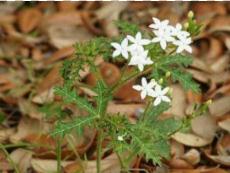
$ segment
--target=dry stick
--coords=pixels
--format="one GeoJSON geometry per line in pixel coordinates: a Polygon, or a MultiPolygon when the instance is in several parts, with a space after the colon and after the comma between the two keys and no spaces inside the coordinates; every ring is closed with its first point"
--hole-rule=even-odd
{"type": "Polygon", "coordinates": [[[61,173],[61,168],[62,170],[61,165],[61,144],[62,140],[60,136],[57,136],[57,146],[56,150],[57,156],[57,173],[61,173]]]}
{"type": "Polygon", "coordinates": [[[104,131],[100,130],[98,132],[97,147],[97,173],[101,173],[101,157],[102,143],[102,138],[103,140],[102,136],[102,132],[104,131]]]}

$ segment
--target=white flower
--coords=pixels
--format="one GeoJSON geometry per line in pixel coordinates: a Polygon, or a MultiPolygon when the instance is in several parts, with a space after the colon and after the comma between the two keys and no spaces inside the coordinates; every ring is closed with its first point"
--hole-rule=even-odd
{"type": "Polygon", "coordinates": [[[124,140],[123,136],[119,136],[117,137],[118,141],[124,141],[124,140]]]}
{"type": "Polygon", "coordinates": [[[149,27],[153,29],[160,30],[167,28],[168,26],[169,21],[167,20],[160,21],[159,19],[152,17],[154,18],[152,18],[154,23],[149,25],[149,27]]]}
{"type": "Polygon", "coordinates": [[[141,47],[145,45],[149,45],[147,44],[151,43],[151,41],[147,39],[142,39],[142,37],[141,32],[138,32],[135,36],[135,37],[128,35],[127,37],[129,41],[133,43],[130,47],[129,45],[129,49],[131,50],[141,47]]]}
{"type": "Polygon", "coordinates": [[[119,44],[115,42],[111,43],[111,44],[115,49],[112,56],[115,57],[120,55],[120,54],[126,59],[128,59],[128,39],[126,38],[120,43],[122,44],[119,44]]]}
{"type": "Polygon", "coordinates": [[[177,22],[176,26],[171,28],[171,32],[173,36],[177,36],[177,38],[184,38],[190,36],[190,33],[186,31],[183,31],[182,29],[182,25],[178,23],[177,22]]]}
{"type": "Polygon", "coordinates": [[[169,88],[167,87],[162,90],[160,85],[156,85],[156,86],[155,88],[151,94],[151,96],[155,98],[154,102],[154,106],[155,106],[159,105],[162,101],[166,102],[170,102],[170,98],[167,96],[166,95],[166,94],[169,90],[169,88]]]}
{"type": "Polygon", "coordinates": [[[139,49],[135,49],[131,51],[131,57],[130,61],[128,65],[135,65],[139,67],[137,68],[141,71],[143,71],[145,65],[153,64],[153,62],[148,56],[148,51],[146,51],[143,49],[137,48],[139,49]]]}
{"type": "Polygon", "coordinates": [[[161,47],[161,48],[165,50],[167,46],[167,42],[173,42],[175,40],[172,36],[169,29],[166,29],[162,30],[158,30],[154,31],[154,34],[157,36],[151,40],[153,41],[151,42],[157,43],[155,42],[159,42],[161,47]]]}
{"type": "Polygon", "coordinates": [[[151,80],[148,84],[146,78],[144,77],[142,77],[141,81],[141,85],[134,85],[133,88],[134,89],[138,91],[141,91],[141,98],[143,99],[148,95],[150,96],[154,94],[153,87],[158,84],[154,81],[156,80],[151,80]]]}
{"type": "Polygon", "coordinates": [[[180,38],[178,39],[180,40],[176,40],[172,43],[177,46],[178,46],[176,52],[179,53],[180,53],[185,50],[190,53],[192,53],[192,47],[190,45],[192,41],[190,37],[186,38],[187,37],[182,37],[180,38]]]}

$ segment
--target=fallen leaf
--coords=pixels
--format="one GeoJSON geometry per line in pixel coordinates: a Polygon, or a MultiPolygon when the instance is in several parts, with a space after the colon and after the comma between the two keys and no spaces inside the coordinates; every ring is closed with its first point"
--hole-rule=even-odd
{"type": "Polygon", "coordinates": [[[172,138],[178,142],[183,144],[187,146],[198,147],[206,146],[207,145],[211,143],[213,141],[211,140],[210,140],[203,138],[191,133],[184,133],[178,132],[173,135],[172,134],[172,138]]]}

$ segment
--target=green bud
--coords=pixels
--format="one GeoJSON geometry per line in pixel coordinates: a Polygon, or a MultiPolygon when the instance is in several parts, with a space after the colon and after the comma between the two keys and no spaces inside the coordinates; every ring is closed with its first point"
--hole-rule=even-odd
{"type": "Polygon", "coordinates": [[[162,77],[159,81],[159,84],[162,84],[163,83],[163,79],[162,77]]]}
{"type": "Polygon", "coordinates": [[[194,16],[194,12],[193,11],[189,11],[188,16],[189,18],[193,18],[194,16]]]}
{"type": "Polygon", "coordinates": [[[185,23],[184,24],[184,28],[187,29],[189,27],[189,23],[187,22],[185,23]]]}
{"type": "Polygon", "coordinates": [[[169,70],[167,73],[166,71],[166,76],[167,78],[171,76],[171,72],[169,70]]]}

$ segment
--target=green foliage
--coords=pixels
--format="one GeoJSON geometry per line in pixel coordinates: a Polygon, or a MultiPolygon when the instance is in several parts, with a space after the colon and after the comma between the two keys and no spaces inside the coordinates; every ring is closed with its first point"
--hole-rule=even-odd
{"type": "Polygon", "coordinates": [[[81,135],[83,131],[84,127],[91,126],[92,126],[92,124],[93,120],[97,118],[96,116],[80,116],[82,117],[77,117],[73,120],[69,122],[63,122],[59,121],[55,127],[55,128],[51,135],[55,136],[56,135],[64,136],[67,132],[68,133],[74,129],[75,130],[76,130],[79,135],[81,135]]]}
{"type": "Polygon", "coordinates": [[[120,20],[116,21],[115,22],[115,23],[118,27],[120,29],[121,33],[126,34],[134,35],[139,31],[139,27],[137,25],[130,23],[126,21],[120,20]]]}
{"type": "Polygon", "coordinates": [[[175,55],[171,55],[163,57],[160,58],[158,62],[158,65],[163,66],[168,66],[173,65],[184,66],[186,67],[190,65],[191,63],[192,65],[192,61],[193,61],[191,57],[182,55],[181,54],[177,54],[175,55]]]}
{"type": "Polygon", "coordinates": [[[80,43],[75,44],[75,53],[76,57],[81,57],[85,61],[92,59],[91,60],[98,56],[99,55],[105,57],[103,58],[108,58],[111,56],[112,52],[112,50],[110,45],[110,41],[108,38],[98,37],[100,38],[95,38],[91,40],[86,42],[80,43]]]}
{"type": "Polygon", "coordinates": [[[91,115],[97,116],[97,113],[92,105],[93,104],[90,104],[87,100],[87,99],[80,97],[77,95],[76,91],[75,91],[68,86],[69,85],[65,85],[62,87],[56,87],[55,89],[55,93],[58,95],[63,97],[65,103],[74,103],[81,109],[82,109],[86,111],[91,115]]]}
{"type": "Polygon", "coordinates": [[[74,59],[72,60],[68,60],[64,61],[63,65],[60,71],[61,74],[64,80],[70,82],[68,81],[72,81],[72,82],[77,79],[80,79],[80,70],[83,70],[83,67],[86,62],[84,61],[82,61],[78,59],[74,59]]]}
{"type": "Polygon", "coordinates": [[[170,71],[172,75],[172,79],[175,81],[178,81],[182,85],[184,89],[188,90],[192,90],[194,92],[198,92],[200,91],[199,86],[196,82],[193,81],[192,76],[192,75],[186,72],[179,69],[174,69],[170,70],[170,71]]]}
{"type": "Polygon", "coordinates": [[[4,113],[0,111],[0,124],[4,122],[3,121],[5,120],[5,114],[4,113]]]}

